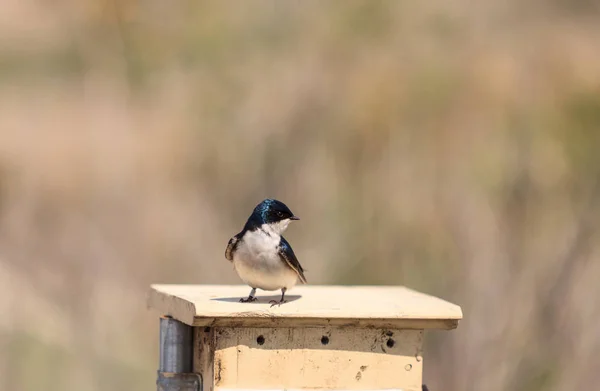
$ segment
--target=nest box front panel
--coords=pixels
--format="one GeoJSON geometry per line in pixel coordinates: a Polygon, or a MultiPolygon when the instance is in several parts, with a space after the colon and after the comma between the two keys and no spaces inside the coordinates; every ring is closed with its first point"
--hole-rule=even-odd
{"type": "Polygon", "coordinates": [[[422,330],[398,330],[340,327],[280,328],[224,328],[212,328],[209,334],[202,329],[197,335],[195,370],[203,374],[204,391],[253,390],[313,389],[328,390],[360,390],[393,389],[407,391],[421,391],[422,377],[422,330]]]}

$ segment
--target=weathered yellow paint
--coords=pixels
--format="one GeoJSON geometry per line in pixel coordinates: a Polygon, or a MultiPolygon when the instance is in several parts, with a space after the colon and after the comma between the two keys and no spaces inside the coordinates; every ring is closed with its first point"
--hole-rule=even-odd
{"type": "Polygon", "coordinates": [[[202,338],[202,334],[209,334],[210,338],[197,345],[197,350],[206,351],[214,350],[213,360],[200,354],[194,364],[195,370],[202,373],[205,384],[204,391],[234,389],[280,390],[289,389],[365,390],[374,389],[396,389],[420,391],[422,379],[422,330],[388,330],[329,327],[312,328],[219,328],[209,331],[197,328],[196,336],[202,338]]]}

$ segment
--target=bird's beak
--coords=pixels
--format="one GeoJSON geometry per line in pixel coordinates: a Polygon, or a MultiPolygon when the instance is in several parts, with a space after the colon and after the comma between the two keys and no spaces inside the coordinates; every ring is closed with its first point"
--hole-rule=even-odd
{"type": "Polygon", "coordinates": [[[290,216],[290,220],[300,220],[300,218],[296,216],[292,216],[291,218],[290,216]]]}

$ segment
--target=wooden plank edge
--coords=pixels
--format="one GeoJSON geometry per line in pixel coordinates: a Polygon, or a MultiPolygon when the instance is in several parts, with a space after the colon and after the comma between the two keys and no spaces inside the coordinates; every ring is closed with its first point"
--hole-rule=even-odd
{"type": "Polygon", "coordinates": [[[169,316],[187,325],[193,326],[196,313],[196,308],[194,304],[186,300],[157,289],[155,285],[151,285],[150,289],[147,295],[147,308],[156,310],[161,312],[161,315],[169,316]]]}
{"type": "Polygon", "coordinates": [[[427,329],[449,330],[456,329],[460,319],[362,319],[340,318],[284,318],[278,317],[250,318],[228,317],[207,317],[195,316],[192,325],[196,327],[278,327],[306,328],[313,327],[344,327],[367,328],[406,329],[414,329],[418,330],[427,329]]]}

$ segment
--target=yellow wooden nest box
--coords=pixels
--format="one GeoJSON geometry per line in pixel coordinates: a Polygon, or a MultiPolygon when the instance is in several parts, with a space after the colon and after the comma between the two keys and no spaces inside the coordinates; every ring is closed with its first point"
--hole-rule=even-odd
{"type": "Polygon", "coordinates": [[[309,390],[388,390],[421,391],[423,366],[422,347],[424,329],[455,329],[462,316],[461,307],[448,302],[401,286],[298,286],[286,296],[287,303],[271,307],[269,301],[280,296],[258,296],[259,302],[240,304],[239,299],[248,295],[247,286],[199,285],[152,285],[148,299],[148,306],[162,313],[160,333],[160,361],[157,385],[159,391],[309,390]]]}

